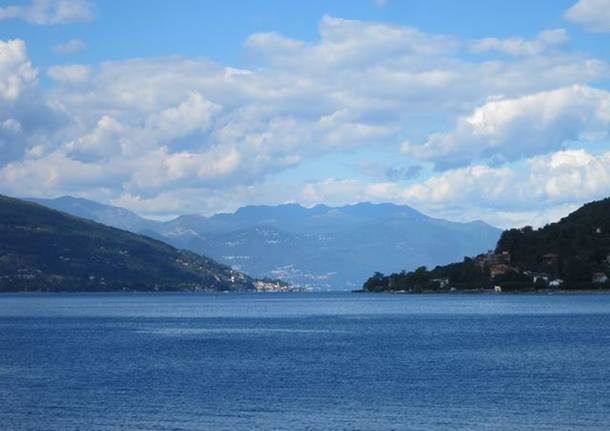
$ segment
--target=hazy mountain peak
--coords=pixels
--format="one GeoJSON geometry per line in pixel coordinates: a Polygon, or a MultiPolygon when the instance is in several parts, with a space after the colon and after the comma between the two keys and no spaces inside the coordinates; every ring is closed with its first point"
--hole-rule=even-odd
{"type": "Polygon", "coordinates": [[[151,228],[157,222],[143,218],[131,211],[120,207],[104,204],[84,198],[65,195],[60,197],[52,199],[42,198],[26,198],[26,200],[32,202],[60,211],[80,217],[97,221],[101,223],[119,228],[136,232],[151,228]]]}
{"type": "Polygon", "coordinates": [[[259,216],[280,215],[287,216],[301,214],[309,210],[297,203],[286,203],[288,204],[272,205],[253,205],[241,207],[232,214],[236,216],[243,217],[253,216],[255,217],[259,216]]]}

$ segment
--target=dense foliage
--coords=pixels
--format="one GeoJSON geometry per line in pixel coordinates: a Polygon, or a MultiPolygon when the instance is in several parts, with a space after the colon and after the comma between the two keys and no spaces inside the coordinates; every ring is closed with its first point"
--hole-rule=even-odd
{"type": "Polygon", "coordinates": [[[364,291],[416,291],[471,290],[490,289],[498,285],[504,290],[527,290],[548,288],[550,281],[557,280],[555,287],[565,289],[592,289],[609,288],[608,282],[603,280],[610,271],[610,198],[587,204],[565,218],[536,230],[529,227],[504,231],[497,244],[495,251],[472,258],[466,258],[461,262],[437,267],[431,270],[421,267],[411,272],[403,272],[387,276],[377,273],[363,284],[364,291]]]}
{"type": "Polygon", "coordinates": [[[0,291],[59,291],[148,290],[231,290],[254,289],[253,280],[243,274],[209,259],[190,252],[178,250],[159,241],[68,215],[39,205],[0,195],[0,291]]]}
{"type": "Polygon", "coordinates": [[[601,201],[589,203],[568,216],[555,223],[547,225],[537,231],[529,227],[521,229],[512,229],[504,232],[497,244],[496,251],[507,251],[511,254],[513,264],[524,269],[548,273],[571,282],[586,282],[591,281],[592,275],[597,272],[605,272],[608,268],[608,256],[610,252],[610,197],[601,201]]]}
{"type": "Polygon", "coordinates": [[[426,291],[446,291],[452,289],[459,289],[463,290],[474,289],[480,289],[488,287],[489,283],[489,271],[484,269],[482,270],[476,265],[475,260],[466,257],[463,262],[455,263],[443,266],[438,266],[431,270],[423,266],[411,272],[404,271],[386,276],[380,273],[376,273],[364,283],[363,290],[372,292],[389,290],[398,291],[413,291],[417,292],[426,291]]]}

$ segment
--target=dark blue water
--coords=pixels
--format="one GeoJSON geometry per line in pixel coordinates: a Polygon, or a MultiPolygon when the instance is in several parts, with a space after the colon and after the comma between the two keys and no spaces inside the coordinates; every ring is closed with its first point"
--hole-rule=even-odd
{"type": "Polygon", "coordinates": [[[610,295],[418,295],[313,294],[173,295],[0,295],[0,430],[450,430],[610,430],[610,295]]]}

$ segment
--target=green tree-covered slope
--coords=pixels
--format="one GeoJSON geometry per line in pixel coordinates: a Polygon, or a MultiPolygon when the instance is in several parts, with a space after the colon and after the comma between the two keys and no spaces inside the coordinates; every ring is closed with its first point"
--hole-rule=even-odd
{"type": "Polygon", "coordinates": [[[431,270],[421,267],[415,271],[396,273],[386,276],[378,272],[363,284],[364,291],[440,291],[453,289],[464,290],[476,290],[489,289],[498,286],[503,290],[562,289],[610,289],[608,278],[610,274],[610,197],[603,200],[589,203],[555,223],[549,224],[539,229],[528,227],[503,231],[494,251],[471,258],[465,257],[463,261],[443,266],[438,266],[431,270]]]}
{"type": "Polygon", "coordinates": [[[582,282],[591,281],[593,273],[607,271],[608,257],[610,253],[610,197],[603,200],[589,203],[559,221],[535,230],[528,227],[521,229],[511,229],[503,232],[496,248],[496,253],[506,251],[510,253],[512,265],[528,270],[548,273],[566,280],[576,282],[582,282]]]}
{"type": "Polygon", "coordinates": [[[0,291],[92,291],[139,290],[254,290],[254,280],[243,274],[209,259],[190,252],[179,250],[159,241],[79,218],[32,203],[0,195],[0,291]]]}

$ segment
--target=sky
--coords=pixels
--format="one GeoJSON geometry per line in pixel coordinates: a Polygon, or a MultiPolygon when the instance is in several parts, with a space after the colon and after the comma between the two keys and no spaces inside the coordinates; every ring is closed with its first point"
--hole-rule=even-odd
{"type": "Polygon", "coordinates": [[[610,0],[465,1],[439,0],[284,1],[0,0],[0,193],[16,196],[53,197],[69,194],[127,208],[147,217],[168,218],[178,214],[210,214],[235,210],[243,205],[287,203],[341,205],[365,201],[407,204],[427,214],[459,221],[482,220],[500,227],[541,225],[558,219],[586,202],[610,195],[610,0]]]}

